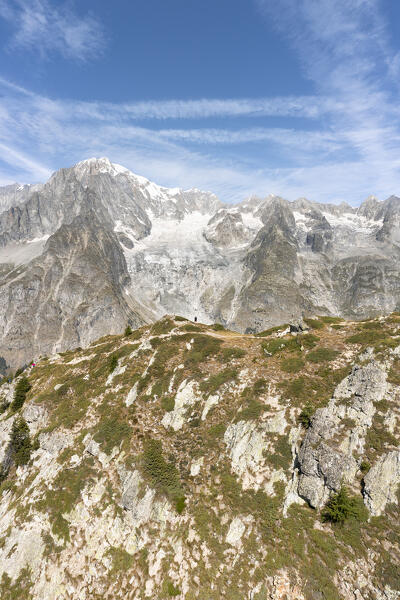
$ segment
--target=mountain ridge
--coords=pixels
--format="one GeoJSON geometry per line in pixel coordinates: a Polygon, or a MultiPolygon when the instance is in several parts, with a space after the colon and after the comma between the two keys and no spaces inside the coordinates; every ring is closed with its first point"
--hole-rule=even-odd
{"type": "MultiPolygon", "coordinates": [[[[0,355],[13,367],[25,363],[43,351],[57,350],[59,346],[44,347],[47,334],[44,300],[48,295],[47,280],[37,275],[46,271],[41,265],[51,253],[58,275],[50,279],[55,330],[74,331],[74,336],[61,336],[59,344],[63,350],[74,344],[85,345],[102,333],[116,332],[128,318],[133,326],[155,320],[167,313],[178,313],[210,323],[218,321],[234,330],[256,332],[289,319],[295,321],[312,314],[342,315],[348,318],[362,318],[399,309],[400,275],[398,265],[400,254],[400,200],[393,196],[382,202],[371,196],[358,207],[312,203],[305,199],[289,202],[272,194],[264,198],[249,198],[236,205],[224,205],[211,192],[163,188],[104,158],[82,161],[73,167],[55,172],[45,184],[33,187],[25,200],[0,213],[0,355]],[[68,274],[69,265],[56,233],[63,227],[72,228],[75,219],[93,209],[97,225],[112,242],[114,250],[109,257],[121,256],[113,266],[93,236],[92,247],[79,246],[81,237],[77,236],[76,244],[87,272],[92,268],[92,254],[97,257],[99,271],[106,280],[102,289],[115,289],[112,314],[119,315],[114,322],[90,317],[93,302],[98,316],[109,301],[94,285],[91,290],[82,274],[78,275],[82,301],[66,306],[58,285],[68,274]],[[127,276],[120,280],[116,290],[112,270],[118,273],[126,270],[127,276]],[[23,276],[28,295],[20,295],[20,282],[23,276]],[[80,329],[82,319],[93,327],[80,329]]],[[[82,235],[89,235],[89,221],[82,219],[82,235]]],[[[69,236],[69,246],[73,246],[75,237],[69,236]]]]}

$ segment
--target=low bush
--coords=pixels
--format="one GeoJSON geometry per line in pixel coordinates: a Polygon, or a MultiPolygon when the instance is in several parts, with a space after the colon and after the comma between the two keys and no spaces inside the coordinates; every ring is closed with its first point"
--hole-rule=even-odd
{"type": "Polygon", "coordinates": [[[343,318],[339,317],[331,316],[318,316],[319,320],[327,324],[335,324],[343,322],[343,318]]]}
{"type": "Polygon", "coordinates": [[[123,570],[124,573],[132,567],[135,558],[124,549],[120,547],[110,547],[107,553],[112,559],[112,572],[116,573],[123,570]]]}
{"type": "Polygon", "coordinates": [[[167,412],[170,412],[174,410],[175,405],[175,401],[174,397],[168,396],[166,396],[161,399],[161,405],[163,409],[167,412]]]}
{"type": "Polygon", "coordinates": [[[323,522],[342,523],[349,519],[353,519],[359,522],[366,521],[368,517],[368,512],[363,503],[361,498],[350,496],[346,487],[343,485],[339,491],[331,496],[321,514],[323,522]]]}
{"type": "Polygon", "coordinates": [[[280,469],[287,470],[290,466],[292,462],[292,458],[291,447],[289,443],[286,435],[278,435],[276,440],[272,451],[266,451],[266,459],[268,463],[276,469],[280,469]]]}
{"type": "Polygon", "coordinates": [[[360,471],[364,474],[368,473],[369,469],[370,471],[371,466],[369,462],[365,460],[363,460],[360,465],[360,471]]]}
{"type": "Polygon", "coordinates": [[[289,326],[289,324],[282,324],[284,325],[275,326],[263,331],[256,334],[257,337],[266,337],[271,335],[279,331],[283,331],[287,329],[289,326]]]}
{"type": "Polygon", "coordinates": [[[106,454],[110,454],[115,446],[120,446],[121,442],[130,437],[132,429],[128,423],[124,421],[118,416],[112,415],[102,420],[99,425],[97,431],[94,436],[94,440],[99,443],[100,443],[103,450],[106,454]]]}
{"type": "Polygon", "coordinates": [[[306,348],[309,349],[313,348],[320,339],[319,337],[313,334],[304,334],[299,337],[299,338],[301,345],[306,348]]]}
{"type": "Polygon", "coordinates": [[[175,321],[180,322],[188,321],[188,319],[184,317],[177,315],[175,317],[175,321]]]}
{"type": "Polygon", "coordinates": [[[238,375],[238,371],[235,369],[228,368],[221,371],[205,380],[200,383],[200,390],[208,395],[214,394],[223,384],[236,379],[238,375]]]}
{"type": "Polygon", "coordinates": [[[130,326],[128,324],[127,327],[125,329],[124,333],[125,337],[129,337],[132,333],[132,330],[130,326]]]}
{"type": "Polygon", "coordinates": [[[264,394],[268,387],[268,384],[265,378],[261,378],[257,380],[256,380],[253,385],[253,390],[256,395],[259,395],[264,394]]]}
{"type": "Polygon", "coordinates": [[[325,324],[321,320],[309,318],[304,318],[305,323],[312,329],[319,330],[324,328],[325,324]]]}
{"type": "Polygon", "coordinates": [[[262,342],[262,348],[265,353],[272,356],[276,354],[284,351],[288,351],[301,352],[301,336],[291,336],[286,338],[274,338],[266,342],[262,342]]]}
{"type": "Polygon", "coordinates": [[[206,335],[200,334],[196,334],[187,338],[189,342],[193,339],[193,343],[191,348],[187,353],[185,359],[185,365],[188,367],[196,367],[200,363],[213,356],[217,355],[220,350],[222,340],[206,335]]]}
{"type": "Polygon", "coordinates": [[[315,407],[310,403],[307,403],[303,408],[300,413],[298,419],[298,420],[306,429],[310,427],[312,417],[315,411],[315,407]]]}
{"type": "Polygon", "coordinates": [[[372,458],[376,455],[381,455],[391,446],[398,446],[398,440],[387,428],[384,423],[384,417],[375,413],[371,427],[367,431],[365,442],[365,451],[368,458],[372,458]]]}
{"type": "Polygon", "coordinates": [[[209,327],[215,331],[221,331],[225,330],[224,326],[222,324],[218,323],[215,323],[209,327]]]}
{"type": "Polygon", "coordinates": [[[142,458],[142,462],[144,474],[149,479],[152,486],[161,493],[167,496],[175,504],[176,508],[182,511],[184,504],[184,494],[182,489],[178,470],[172,461],[168,462],[164,459],[161,441],[149,438],[145,443],[142,458]]]}
{"type": "Polygon", "coordinates": [[[247,405],[238,413],[236,418],[236,422],[243,421],[249,421],[258,419],[260,416],[267,408],[265,405],[259,402],[256,399],[252,398],[248,400],[247,405]]]}
{"type": "Polygon", "coordinates": [[[232,347],[226,347],[221,350],[221,357],[224,362],[228,362],[233,359],[237,359],[242,358],[246,355],[246,351],[240,348],[232,347]]]}
{"type": "Polygon", "coordinates": [[[280,364],[280,368],[284,371],[290,373],[296,373],[300,371],[301,371],[305,364],[301,357],[290,357],[282,360],[280,364]]]}
{"type": "Polygon", "coordinates": [[[175,326],[174,322],[170,319],[168,317],[157,322],[152,326],[151,330],[151,334],[154,335],[160,335],[169,333],[175,326]]]}
{"type": "Polygon", "coordinates": [[[172,581],[168,580],[164,582],[163,587],[163,593],[170,597],[175,597],[180,595],[181,593],[180,589],[174,585],[172,581]]]}
{"type": "Polygon", "coordinates": [[[186,325],[184,325],[181,329],[182,331],[191,332],[198,332],[199,330],[199,326],[195,324],[190,323],[186,325]]]}
{"type": "Polygon", "coordinates": [[[381,331],[374,329],[366,329],[346,338],[346,343],[352,343],[366,345],[379,343],[381,341],[386,337],[385,331],[381,331]]]}
{"type": "Polygon", "coordinates": [[[285,348],[285,344],[282,338],[274,338],[274,339],[267,341],[269,342],[263,342],[261,346],[265,354],[272,355],[272,356],[285,348]]]}
{"type": "Polygon", "coordinates": [[[331,361],[335,359],[339,355],[338,351],[328,348],[323,347],[319,347],[314,350],[311,350],[306,356],[307,360],[316,363],[331,361]]]}

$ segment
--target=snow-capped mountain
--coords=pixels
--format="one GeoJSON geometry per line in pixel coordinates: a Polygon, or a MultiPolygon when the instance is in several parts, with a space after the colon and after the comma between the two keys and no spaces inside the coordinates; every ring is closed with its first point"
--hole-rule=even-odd
{"type": "Polygon", "coordinates": [[[331,314],[360,318],[399,308],[400,198],[392,197],[382,203],[372,196],[360,206],[317,204],[302,198],[292,203],[272,195],[262,198],[251,197],[238,205],[223,205],[213,193],[196,190],[169,189],[157,185],[104,158],[92,158],[58,171],[44,185],[0,187],[0,207],[7,208],[0,215],[0,354],[9,364],[16,365],[37,355],[85,345],[102,334],[119,332],[128,321],[135,326],[156,319],[166,313],[179,314],[206,322],[218,321],[238,331],[258,331],[276,323],[297,319],[306,314],[331,314]]]}

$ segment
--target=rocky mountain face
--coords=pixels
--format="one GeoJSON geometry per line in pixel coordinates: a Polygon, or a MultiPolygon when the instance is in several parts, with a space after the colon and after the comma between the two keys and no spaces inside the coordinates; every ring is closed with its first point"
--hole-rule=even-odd
{"type": "MultiPolygon", "coordinates": [[[[356,323],[328,317],[307,320],[301,332],[282,326],[258,335],[233,333],[220,327],[194,324],[180,317],[168,317],[131,333],[105,337],[83,348],[43,358],[10,383],[6,379],[0,387],[0,473],[0,595],[2,599],[51,600],[110,598],[136,599],[237,600],[395,600],[400,598],[400,314],[395,315],[356,323]]],[[[111,239],[101,239],[106,255],[113,247],[111,239]]],[[[264,234],[278,240],[277,230],[264,234]]],[[[282,227],[287,223],[282,210],[282,227]]]]}
{"type": "Polygon", "coordinates": [[[15,183],[17,184],[6,185],[8,186],[0,186],[0,212],[7,210],[12,207],[24,203],[28,198],[30,194],[41,189],[41,184],[33,185],[22,185],[15,183]]]}
{"type": "Polygon", "coordinates": [[[153,321],[167,313],[180,314],[206,323],[219,322],[239,332],[256,332],[275,324],[316,314],[337,315],[359,319],[399,309],[400,198],[392,197],[382,203],[371,197],[358,208],[342,205],[317,204],[301,199],[291,203],[275,196],[249,199],[238,205],[223,205],[213,194],[199,191],[163,188],[105,159],[88,159],[71,168],[58,171],[44,185],[0,187],[0,239],[0,358],[14,368],[41,354],[88,344],[102,334],[117,333],[128,319],[133,327],[153,321]]]}

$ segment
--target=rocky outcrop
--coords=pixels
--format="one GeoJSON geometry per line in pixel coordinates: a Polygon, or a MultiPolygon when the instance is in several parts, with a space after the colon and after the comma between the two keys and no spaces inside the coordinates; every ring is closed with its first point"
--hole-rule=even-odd
{"type": "Polygon", "coordinates": [[[398,502],[398,494],[400,483],[400,451],[393,451],[381,457],[371,468],[364,478],[364,501],[372,516],[380,516],[384,511],[387,504],[398,502]]]}
{"type": "Polygon", "coordinates": [[[321,508],[332,491],[338,491],[343,483],[352,484],[359,467],[358,461],[354,458],[354,452],[362,456],[367,430],[372,424],[372,419],[375,412],[375,404],[384,398],[388,389],[386,369],[373,360],[366,365],[353,367],[352,372],[338,385],[331,400],[327,406],[316,411],[300,449],[298,459],[300,476],[298,486],[298,494],[314,508],[321,508]]]}

